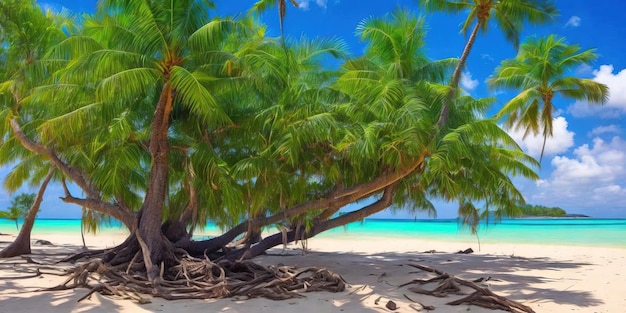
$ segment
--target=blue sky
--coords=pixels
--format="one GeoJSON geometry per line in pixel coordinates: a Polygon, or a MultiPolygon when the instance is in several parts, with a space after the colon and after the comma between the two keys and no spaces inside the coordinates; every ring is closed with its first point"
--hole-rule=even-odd
{"type": "MultiPolygon", "coordinates": [[[[570,44],[578,44],[584,49],[595,48],[599,58],[592,66],[577,68],[573,74],[607,84],[611,90],[609,101],[603,107],[555,99],[559,112],[554,122],[554,137],[548,141],[538,181],[517,180],[517,184],[529,203],[561,207],[572,213],[582,213],[598,217],[626,217],[626,55],[626,22],[623,14],[626,10],[626,3],[621,0],[590,1],[586,0],[556,0],[560,13],[557,21],[549,25],[525,28],[521,37],[540,36],[553,33],[565,37],[570,44]]],[[[357,23],[366,17],[381,16],[399,6],[420,13],[414,1],[297,0],[301,8],[288,7],[284,33],[291,37],[320,37],[339,36],[347,42],[353,55],[360,55],[364,47],[354,33],[357,23]]],[[[487,35],[479,35],[469,58],[462,82],[463,88],[475,97],[494,96],[484,82],[501,60],[515,56],[515,50],[495,27],[487,35]]],[[[431,14],[426,16],[427,34],[426,47],[429,57],[435,59],[459,57],[466,39],[459,31],[464,15],[431,14]]],[[[81,209],[63,203],[57,198],[63,194],[60,186],[51,186],[46,194],[40,218],[77,217],[81,209]]],[[[39,2],[42,6],[54,9],[66,8],[75,12],[93,12],[96,7],[96,0],[48,0],[39,2]]],[[[253,4],[255,0],[216,0],[219,14],[233,15],[244,14],[253,4]]],[[[510,133],[530,155],[538,156],[542,138],[527,138],[523,142],[520,134],[510,133]]],[[[278,35],[277,11],[273,9],[262,17],[272,35],[278,35]]],[[[439,218],[457,217],[454,204],[437,203],[439,218]]],[[[4,191],[0,193],[0,208],[8,207],[11,196],[4,191]]],[[[497,103],[502,105],[513,93],[499,93],[497,103]]],[[[0,172],[1,178],[10,169],[2,168],[0,172]]],[[[390,217],[388,212],[378,217],[390,217]]],[[[37,190],[25,188],[33,193],[37,190]]],[[[397,217],[410,217],[402,214],[397,217]]]]}

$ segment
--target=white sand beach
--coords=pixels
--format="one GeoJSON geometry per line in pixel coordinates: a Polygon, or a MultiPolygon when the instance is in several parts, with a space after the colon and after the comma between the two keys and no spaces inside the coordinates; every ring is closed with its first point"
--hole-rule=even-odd
{"type": "MultiPolygon", "coordinates": [[[[349,283],[346,291],[338,293],[320,292],[305,293],[303,298],[279,301],[263,299],[250,299],[184,300],[170,301],[154,298],[146,305],[96,294],[81,302],[76,302],[87,293],[86,289],[49,292],[37,292],[39,288],[50,287],[62,282],[66,277],[45,274],[37,277],[25,278],[32,275],[40,265],[26,263],[23,258],[0,259],[0,313],[41,312],[51,313],[82,312],[94,313],[105,312],[269,312],[277,313],[288,312],[308,313],[335,312],[392,312],[384,306],[390,300],[396,303],[398,308],[394,312],[428,312],[415,302],[436,307],[434,312],[497,312],[486,308],[465,305],[451,306],[445,304],[464,296],[452,295],[442,298],[414,293],[408,289],[413,285],[397,288],[398,285],[417,279],[428,278],[430,274],[407,264],[419,264],[438,269],[468,280],[492,277],[479,285],[530,307],[537,312],[626,312],[626,298],[622,289],[626,284],[626,249],[570,246],[483,244],[479,253],[477,243],[422,240],[416,238],[352,237],[314,238],[308,241],[309,252],[304,254],[294,245],[270,250],[270,254],[254,259],[262,264],[282,264],[300,267],[314,266],[326,268],[341,275],[349,283]],[[469,247],[477,252],[471,254],[453,253],[469,247]],[[424,252],[430,250],[438,251],[434,253],[424,252]]],[[[80,236],[33,233],[33,240],[42,239],[52,242],[53,246],[33,245],[32,259],[43,262],[51,262],[80,249],[82,245],[80,236]]],[[[85,237],[90,248],[110,247],[122,242],[126,235],[121,231],[85,237]]],[[[0,237],[0,247],[5,245],[14,237],[6,235],[0,237]]],[[[60,269],[72,265],[52,265],[60,269]]]]}

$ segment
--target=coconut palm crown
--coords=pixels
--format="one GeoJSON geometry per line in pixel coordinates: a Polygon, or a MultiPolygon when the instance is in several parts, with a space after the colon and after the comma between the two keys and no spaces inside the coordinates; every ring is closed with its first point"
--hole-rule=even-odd
{"type": "Polygon", "coordinates": [[[519,35],[525,23],[536,25],[544,24],[553,20],[557,14],[557,10],[552,0],[462,0],[458,1],[444,0],[419,0],[419,5],[427,11],[453,13],[469,11],[468,16],[462,25],[461,33],[467,34],[471,28],[472,30],[459,61],[450,81],[450,89],[440,116],[438,123],[440,127],[445,124],[453,97],[458,88],[462,71],[475,41],[478,31],[487,32],[491,21],[495,22],[498,28],[502,30],[508,40],[518,49],[519,35]]]}
{"type": "Polygon", "coordinates": [[[591,103],[602,104],[608,99],[608,86],[589,79],[578,78],[568,75],[571,71],[584,64],[590,65],[597,57],[593,49],[581,51],[579,45],[568,45],[563,37],[551,35],[546,37],[536,38],[531,38],[522,44],[518,54],[515,58],[503,61],[488,81],[492,88],[503,88],[519,90],[519,94],[510,100],[497,114],[498,118],[505,118],[505,127],[513,127],[517,129],[525,129],[524,137],[531,133],[535,134],[542,133],[544,140],[540,157],[540,161],[544,153],[547,137],[553,135],[553,115],[557,110],[554,102],[555,96],[560,96],[566,99],[587,101],[591,103]]]}

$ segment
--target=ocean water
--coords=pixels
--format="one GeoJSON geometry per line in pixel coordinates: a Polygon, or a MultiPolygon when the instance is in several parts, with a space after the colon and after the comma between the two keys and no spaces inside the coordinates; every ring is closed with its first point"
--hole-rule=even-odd
{"type": "Polygon", "coordinates": [[[626,219],[559,218],[525,218],[521,219],[504,219],[495,224],[491,223],[480,225],[476,234],[472,234],[468,228],[461,225],[454,219],[406,220],[380,219],[367,219],[363,222],[350,224],[344,229],[339,228],[328,231],[328,235],[339,232],[357,235],[369,235],[374,234],[389,237],[414,237],[424,239],[433,239],[450,241],[473,240],[478,240],[482,243],[507,243],[594,246],[626,248],[626,219]]]}
{"type": "MultiPolygon", "coordinates": [[[[478,240],[482,243],[519,243],[592,246],[615,247],[626,248],[626,219],[559,218],[540,218],[536,219],[505,219],[495,224],[483,225],[479,227],[477,235],[472,235],[468,229],[459,225],[456,219],[429,219],[409,220],[387,219],[368,219],[328,231],[319,235],[325,237],[376,236],[392,238],[396,237],[443,240],[452,241],[478,240]]],[[[38,219],[35,224],[34,232],[41,234],[50,233],[65,233],[80,234],[80,219],[38,219]]],[[[14,221],[0,219],[0,233],[17,234],[14,221]]],[[[199,231],[208,236],[222,233],[215,225],[209,223],[205,229],[199,231]]],[[[117,224],[99,226],[103,232],[120,229],[121,225],[117,224]]]]}

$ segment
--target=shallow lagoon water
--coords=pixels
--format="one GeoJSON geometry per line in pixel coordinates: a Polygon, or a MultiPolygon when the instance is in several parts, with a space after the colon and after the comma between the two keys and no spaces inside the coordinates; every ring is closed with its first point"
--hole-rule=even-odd
{"type": "MultiPolygon", "coordinates": [[[[535,218],[531,219],[504,219],[495,224],[482,224],[478,229],[478,238],[470,233],[469,229],[460,225],[456,219],[424,219],[412,220],[390,219],[368,219],[328,231],[319,235],[325,237],[361,237],[374,236],[431,239],[454,241],[479,240],[483,243],[515,243],[596,246],[626,248],[626,219],[563,218],[535,218]]],[[[35,224],[34,232],[39,234],[56,233],[80,234],[80,219],[38,219],[35,224]]],[[[17,234],[14,221],[0,218],[0,233],[17,234]]],[[[211,222],[202,232],[203,237],[216,235],[222,232],[211,222]]],[[[111,225],[102,225],[100,230],[104,233],[118,230],[122,227],[118,222],[111,225]]]]}

